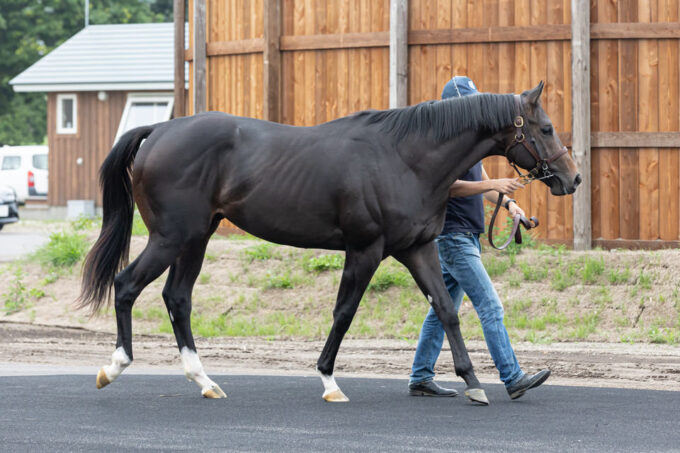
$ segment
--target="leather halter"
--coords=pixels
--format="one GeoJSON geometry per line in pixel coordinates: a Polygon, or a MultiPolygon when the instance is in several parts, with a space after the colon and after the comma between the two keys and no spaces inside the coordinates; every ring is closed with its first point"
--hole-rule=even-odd
{"type": "MultiPolygon", "coordinates": [[[[554,176],[549,168],[549,164],[555,161],[568,152],[566,147],[548,158],[541,158],[535,147],[526,138],[524,131],[525,121],[522,115],[520,96],[515,94],[515,98],[516,115],[512,125],[515,127],[515,134],[513,140],[505,149],[505,155],[508,161],[518,174],[521,182],[526,185],[535,180],[540,180],[550,178],[554,176]],[[522,145],[536,161],[535,167],[525,174],[522,174],[517,165],[508,153],[513,148],[518,145],[522,145]]],[[[527,218],[517,213],[513,218],[513,226],[506,242],[500,246],[496,246],[493,242],[493,230],[496,218],[503,201],[504,194],[500,193],[489,225],[488,240],[492,247],[499,250],[505,249],[510,243],[514,237],[516,243],[521,245],[522,241],[521,231],[519,227],[520,223],[527,230],[535,228],[540,224],[536,217],[527,218]]],[[[535,143],[533,139],[530,140],[535,143]]]]}
{"type": "Polygon", "coordinates": [[[516,129],[513,141],[505,148],[505,156],[511,165],[519,175],[519,178],[523,184],[527,184],[535,180],[540,180],[550,178],[554,176],[549,168],[549,164],[555,161],[568,152],[567,148],[564,145],[561,150],[548,158],[541,158],[535,147],[535,141],[532,139],[528,141],[524,132],[525,122],[524,118],[522,114],[520,96],[515,94],[514,99],[515,99],[516,115],[512,124],[516,129]],[[513,159],[509,156],[509,151],[517,145],[522,145],[536,161],[536,166],[526,174],[522,174],[513,159]],[[534,142],[534,146],[529,142],[534,142]]]}

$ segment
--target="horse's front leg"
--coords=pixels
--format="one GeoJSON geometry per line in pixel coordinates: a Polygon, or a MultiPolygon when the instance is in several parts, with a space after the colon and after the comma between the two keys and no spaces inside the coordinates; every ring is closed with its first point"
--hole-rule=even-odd
{"type": "Polygon", "coordinates": [[[472,401],[483,404],[488,405],[488,400],[474,372],[473,367],[461,334],[458,315],[454,309],[454,305],[444,283],[434,240],[394,254],[394,256],[408,268],[414,279],[441,321],[447,335],[452,352],[456,374],[464,379],[467,385],[465,395],[472,401]]]}
{"type": "Polygon", "coordinates": [[[334,321],[328,338],[317,364],[317,370],[321,376],[324,387],[323,399],[330,402],[345,402],[349,401],[335,381],[333,373],[336,356],[343,338],[349,327],[356,312],[361,299],[382,258],[383,250],[383,241],[379,240],[368,247],[361,249],[347,248],[344,268],[333,315],[334,321]]]}

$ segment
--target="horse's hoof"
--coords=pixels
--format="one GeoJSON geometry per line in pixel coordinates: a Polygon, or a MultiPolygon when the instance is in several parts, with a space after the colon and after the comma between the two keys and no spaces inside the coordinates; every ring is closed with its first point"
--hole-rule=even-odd
{"type": "Polygon", "coordinates": [[[207,398],[214,399],[226,398],[227,396],[222,390],[219,386],[215,385],[215,386],[209,389],[203,393],[203,397],[207,398]]]}
{"type": "Polygon", "coordinates": [[[328,402],[349,402],[349,398],[339,389],[338,389],[323,394],[323,399],[328,402]]]}
{"type": "Polygon", "coordinates": [[[96,379],[96,385],[97,389],[100,389],[106,386],[112,382],[108,379],[108,378],[102,367],[98,372],[96,379]]]}
{"type": "Polygon", "coordinates": [[[466,397],[473,402],[488,406],[489,402],[483,389],[479,388],[467,388],[464,393],[466,397]]]}

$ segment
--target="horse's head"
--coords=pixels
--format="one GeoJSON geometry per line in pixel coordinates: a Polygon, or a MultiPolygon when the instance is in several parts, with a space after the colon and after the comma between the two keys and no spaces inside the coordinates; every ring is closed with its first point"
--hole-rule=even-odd
{"type": "Polygon", "coordinates": [[[518,166],[529,171],[526,180],[539,179],[549,186],[553,195],[561,195],[572,194],[581,182],[581,177],[574,162],[556,133],[549,118],[541,106],[540,98],[544,85],[542,80],[538,86],[515,97],[515,112],[514,126],[511,133],[504,139],[505,156],[513,166],[518,166]]]}

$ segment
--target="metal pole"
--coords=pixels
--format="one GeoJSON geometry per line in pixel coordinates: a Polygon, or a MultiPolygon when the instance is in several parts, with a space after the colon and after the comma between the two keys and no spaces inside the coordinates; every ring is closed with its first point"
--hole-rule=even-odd
{"type": "Polygon", "coordinates": [[[89,0],[85,0],[84,23],[84,24],[86,28],[89,24],[89,0]]]}

